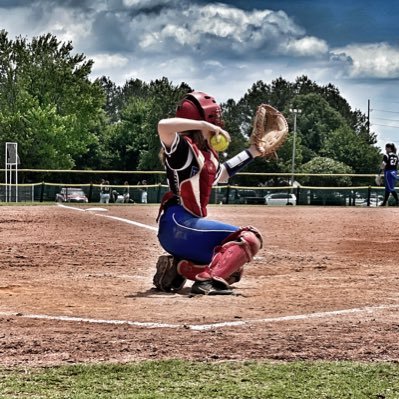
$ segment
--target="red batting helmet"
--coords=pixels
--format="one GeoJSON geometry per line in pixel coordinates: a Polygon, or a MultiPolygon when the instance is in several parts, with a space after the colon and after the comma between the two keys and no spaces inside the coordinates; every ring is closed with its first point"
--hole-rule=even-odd
{"type": "Polygon", "coordinates": [[[176,117],[197,120],[204,120],[218,126],[223,127],[223,121],[221,117],[221,109],[219,105],[213,97],[203,92],[193,91],[185,96],[177,108],[176,113],[176,117]]]}

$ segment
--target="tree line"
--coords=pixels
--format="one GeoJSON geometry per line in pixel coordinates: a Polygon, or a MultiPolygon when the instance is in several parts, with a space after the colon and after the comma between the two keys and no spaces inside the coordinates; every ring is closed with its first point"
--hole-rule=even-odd
{"type": "MultiPolygon", "coordinates": [[[[22,169],[147,170],[162,170],[158,155],[160,145],[156,129],[159,120],[174,115],[176,105],[184,94],[194,89],[184,82],[176,86],[165,77],[147,83],[137,79],[130,79],[121,87],[105,76],[93,81],[89,79],[94,62],[84,55],[74,53],[72,43],[61,42],[51,34],[35,37],[30,41],[22,37],[10,38],[4,29],[0,34],[0,142],[17,142],[22,169]]],[[[358,110],[353,110],[334,85],[321,86],[304,76],[300,76],[292,83],[280,77],[268,84],[260,80],[252,85],[238,102],[232,99],[221,104],[226,128],[233,138],[227,154],[220,155],[231,157],[246,147],[256,107],[261,103],[269,103],[281,111],[286,116],[291,133],[276,159],[266,160],[257,159],[246,171],[290,173],[292,164],[294,114],[289,110],[300,109],[297,119],[295,154],[295,171],[307,173],[374,173],[381,158],[380,149],[376,147],[376,134],[370,131],[367,117],[358,110]]],[[[4,159],[4,144],[0,148],[0,157],[4,159]]],[[[343,185],[348,183],[343,177],[338,183],[343,185]]],[[[217,98],[217,91],[213,95],[217,98]]]]}

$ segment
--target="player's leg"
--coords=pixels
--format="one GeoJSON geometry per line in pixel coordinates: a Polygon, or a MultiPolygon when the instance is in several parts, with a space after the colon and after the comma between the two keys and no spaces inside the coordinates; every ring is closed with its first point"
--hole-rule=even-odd
{"type": "Polygon", "coordinates": [[[200,294],[231,294],[232,292],[229,285],[240,280],[245,262],[249,262],[262,246],[262,239],[260,233],[254,228],[250,226],[242,228],[203,218],[194,217],[180,206],[175,206],[168,209],[161,219],[158,237],[164,249],[178,259],[183,259],[177,263],[177,270],[180,275],[195,282],[192,288],[192,292],[200,294]]]}
{"type": "Polygon", "coordinates": [[[195,276],[203,272],[208,268],[213,256],[214,250],[228,236],[238,229],[238,227],[202,218],[195,217],[179,206],[172,206],[165,211],[160,220],[160,225],[158,236],[160,242],[162,246],[169,255],[163,255],[159,257],[156,267],[156,273],[153,279],[154,285],[160,290],[168,292],[171,291],[177,291],[183,287],[186,279],[195,280],[195,276]]]}
{"type": "MultiPolygon", "coordinates": [[[[228,236],[220,246],[216,247],[211,263],[202,271],[195,276],[195,282],[192,287],[192,292],[198,294],[217,294],[231,292],[230,285],[240,280],[242,275],[245,263],[250,262],[262,246],[262,239],[260,233],[254,228],[250,226],[240,229],[228,236]]],[[[183,268],[179,265],[180,269],[183,268]]],[[[181,273],[184,274],[181,269],[181,273]]]]}
{"type": "Polygon", "coordinates": [[[396,203],[395,204],[397,207],[399,204],[399,200],[398,195],[396,191],[392,191],[392,194],[394,198],[396,203]]]}
{"type": "Polygon", "coordinates": [[[210,263],[213,257],[215,247],[219,246],[228,236],[237,231],[239,227],[217,221],[210,220],[206,218],[195,217],[178,204],[167,209],[160,219],[158,236],[160,243],[166,252],[180,259],[188,259],[194,263],[200,265],[206,265],[210,263]]]}
{"type": "Polygon", "coordinates": [[[388,170],[389,171],[385,171],[384,175],[385,183],[385,193],[383,202],[380,206],[386,206],[388,202],[389,196],[391,192],[397,202],[397,196],[396,194],[396,199],[395,196],[396,192],[395,192],[396,176],[396,171],[392,171],[388,170]]]}

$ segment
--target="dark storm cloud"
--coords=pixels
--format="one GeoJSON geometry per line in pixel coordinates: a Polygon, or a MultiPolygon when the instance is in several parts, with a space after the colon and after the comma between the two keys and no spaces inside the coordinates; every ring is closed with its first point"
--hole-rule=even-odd
{"type": "Polygon", "coordinates": [[[0,0],[0,8],[9,8],[22,7],[26,7],[28,2],[24,0],[0,0]]]}
{"type": "MultiPolygon", "coordinates": [[[[213,57],[236,59],[245,56],[252,59],[292,53],[308,56],[325,51],[322,43],[317,43],[318,39],[298,42],[304,35],[304,30],[290,19],[284,11],[256,10],[247,11],[222,3],[204,4],[193,1],[161,0],[65,0],[61,2],[54,0],[38,0],[27,3],[22,1],[17,3],[25,6],[31,17],[26,23],[31,25],[37,32],[40,28],[43,32],[47,27],[62,38],[70,38],[85,51],[91,52],[124,53],[129,52],[138,57],[164,54],[167,57],[172,51],[174,55],[213,57]]],[[[0,0],[4,3],[11,5],[11,1],[0,0]]]]}
{"type": "Polygon", "coordinates": [[[0,0],[0,8],[13,8],[22,7],[27,8],[39,6],[45,9],[49,7],[59,6],[67,8],[87,9],[92,8],[96,3],[92,0],[64,0],[61,2],[57,0],[31,0],[33,1],[25,0],[0,0]]]}
{"type": "Polygon", "coordinates": [[[127,27],[127,21],[124,16],[116,15],[110,12],[105,11],[96,14],[92,24],[92,36],[96,38],[96,40],[91,42],[91,48],[100,51],[116,53],[121,52],[132,51],[133,49],[129,39],[129,30],[127,27]]]}

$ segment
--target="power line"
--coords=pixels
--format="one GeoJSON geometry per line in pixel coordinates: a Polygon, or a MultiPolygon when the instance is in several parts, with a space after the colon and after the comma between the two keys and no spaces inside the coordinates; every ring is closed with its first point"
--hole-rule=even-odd
{"type": "Polygon", "coordinates": [[[374,123],[370,125],[375,126],[382,126],[386,127],[395,128],[399,129],[399,126],[386,125],[382,124],[376,124],[374,123]]]}
{"type": "Polygon", "coordinates": [[[371,109],[371,111],[376,111],[388,113],[394,113],[399,114],[399,111],[395,111],[383,110],[375,109],[371,109]]]}
{"type": "Polygon", "coordinates": [[[399,120],[393,119],[382,118],[374,117],[373,119],[383,120],[395,122],[399,122],[399,120]]]}
{"type": "Polygon", "coordinates": [[[390,101],[386,99],[382,100],[384,101],[378,101],[376,102],[381,104],[383,103],[385,104],[390,103],[399,104],[399,101],[390,101]]]}

